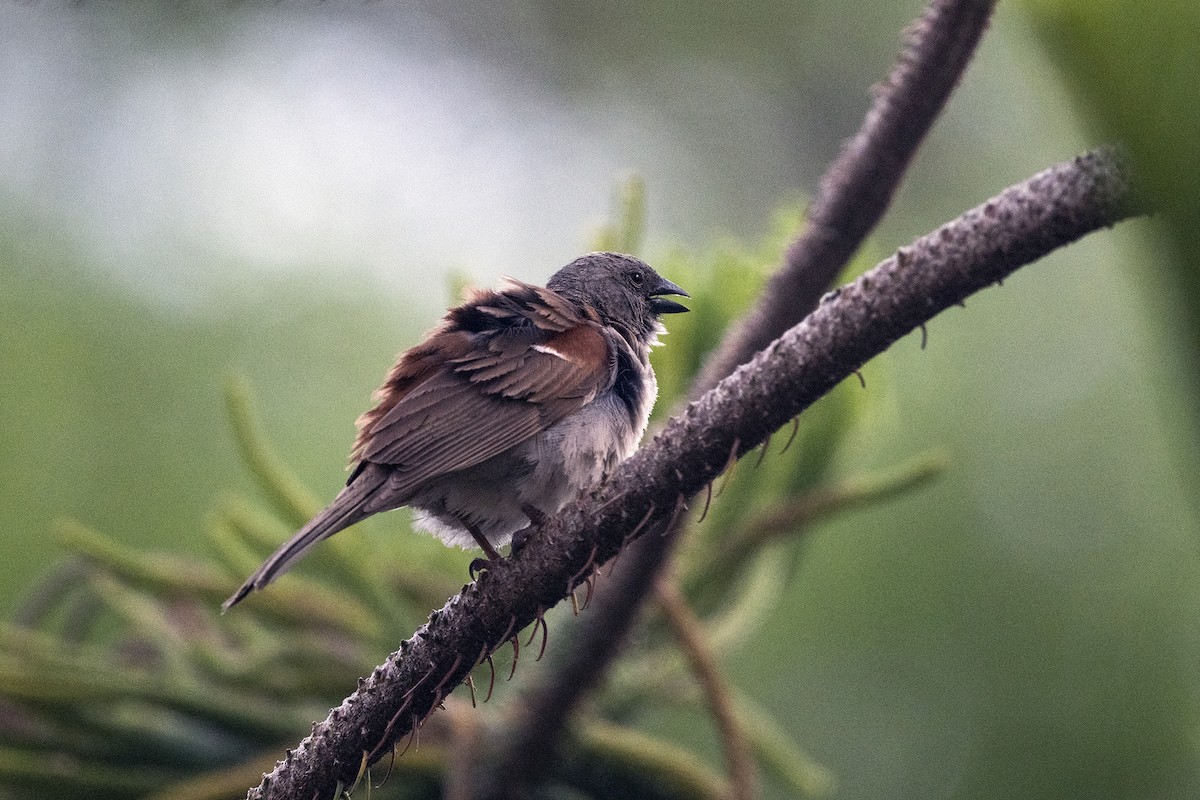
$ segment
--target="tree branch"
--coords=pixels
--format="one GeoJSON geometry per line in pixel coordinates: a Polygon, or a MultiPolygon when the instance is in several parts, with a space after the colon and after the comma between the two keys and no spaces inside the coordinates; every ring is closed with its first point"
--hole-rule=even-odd
{"type": "Polygon", "coordinates": [[[844,288],[829,294],[812,314],[668,423],[658,435],[619,467],[611,479],[548,520],[516,556],[495,566],[439,610],[303,740],[248,798],[329,798],[424,720],[466,676],[475,665],[582,583],[593,568],[611,559],[629,539],[644,534],[657,521],[674,517],[681,502],[719,474],[732,454],[743,455],[890,344],[946,308],[1060,246],[1130,215],[1127,168],[1109,150],[1089,153],[1040,173],[904,248],[844,288]]]}
{"type": "MultiPolygon", "coordinates": [[[[964,71],[993,11],[994,0],[932,0],[924,13],[908,30],[904,49],[885,82],[878,89],[859,130],[826,171],[809,211],[806,230],[789,246],[784,263],[760,294],[756,307],[727,334],[719,350],[710,357],[692,387],[691,398],[699,397],[816,307],[819,300],[884,213],[910,161],[964,71]]],[[[501,769],[512,780],[534,780],[541,765],[549,762],[560,729],[576,703],[595,687],[620,649],[620,645],[669,553],[673,550],[678,530],[664,529],[633,546],[595,601],[591,612],[572,632],[570,647],[557,658],[543,680],[532,687],[523,700],[530,713],[522,716],[527,724],[504,737],[509,757],[501,759],[501,769]]]]}
{"type": "Polygon", "coordinates": [[[724,751],[732,789],[732,800],[752,800],[756,795],[757,778],[753,756],[734,707],[730,691],[713,654],[705,641],[702,625],[690,608],[680,589],[664,573],[657,582],[655,596],[703,692],[720,734],[721,747],[724,751]]]}
{"type": "Polygon", "coordinates": [[[822,177],[818,193],[808,211],[806,229],[788,248],[783,266],[771,278],[753,309],[724,339],[718,351],[709,358],[694,386],[693,398],[705,392],[811,311],[885,212],[910,161],[957,84],[987,26],[996,0],[932,0],[925,12],[907,31],[905,47],[884,83],[874,89],[874,100],[860,127],[822,177]]]}

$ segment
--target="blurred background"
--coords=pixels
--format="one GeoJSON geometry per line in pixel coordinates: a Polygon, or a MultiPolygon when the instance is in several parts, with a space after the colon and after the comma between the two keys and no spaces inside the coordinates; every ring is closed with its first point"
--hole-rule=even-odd
{"type": "MultiPolygon", "coordinates": [[[[843,139],[852,134],[921,2],[740,2],[267,4],[10,4],[0,7],[0,422],[0,608],[11,612],[29,585],[61,558],[52,524],[69,516],[138,548],[205,554],[205,519],[219,494],[249,487],[222,408],[221,383],[235,373],[251,384],[269,439],[322,498],[337,491],[357,416],[393,361],[453,300],[451,275],[490,285],[505,275],[538,282],[585,249],[612,210],[613,186],[633,172],[648,186],[647,257],[766,238],[778,208],[802,204],[843,139]]],[[[1187,3],[1033,1],[1002,5],[964,82],[919,154],[864,265],[1048,165],[1115,138],[1127,142],[1165,214],[1090,236],[935,319],[924,351],[911,335],[866,368],[868,415],[838,456],[845,475],[883,467],[937,447],[951,466],[937,482],[890,504],[841,517],[813,533],[798,581],[754,640],[726,658],[737,686],[777,712],[791,734],[836,777],[835,797],[1192,797],[1200,790],[1200,566],[1197,513],[1197,155],[1199,10],[1187,3]]],[[[662,728],[709,749],[702,733],[664,715],[662,728]]]]}

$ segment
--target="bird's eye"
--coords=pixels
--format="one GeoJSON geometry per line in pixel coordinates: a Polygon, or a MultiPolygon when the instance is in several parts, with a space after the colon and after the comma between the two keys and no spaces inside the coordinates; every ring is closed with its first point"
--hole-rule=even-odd
{"type": "Polygon", "coordinates": [[[642,271],[638,270],[635,270],[629,273],[629,279],[634,286],[641,286],[644,282],[644,275],[642,271]]]}

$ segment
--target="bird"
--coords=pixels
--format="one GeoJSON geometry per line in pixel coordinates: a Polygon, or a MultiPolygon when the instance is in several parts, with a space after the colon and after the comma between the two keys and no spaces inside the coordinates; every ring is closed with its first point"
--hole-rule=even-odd
{"type": "Polygon", "coordinates": [[[659,316],[689,311],[667,296],[690,297],[686,291],[631,255],[598,251],[577,258],[552,275],[544,288],[508,278],[498,289],[472,290],[420,343],[401,354],[373,398],[375,405],[358,418],[347,483],[334,500],[273,553],[222,606],[226,611],[282,574],[319,542],[374,514],[408,505],[414,512],[414,526],[437,536],[447,545],[478,546],[488,556],[483,565],[502,560],[498,550],[606,476],[635,450],[645,431],[658,387],[648,354],[665,330],[659,316]]]}

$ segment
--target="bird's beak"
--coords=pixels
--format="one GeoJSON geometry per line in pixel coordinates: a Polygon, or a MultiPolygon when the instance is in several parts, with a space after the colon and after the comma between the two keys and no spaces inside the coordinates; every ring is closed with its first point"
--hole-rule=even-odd
{"type": "Polygon", "coordinates": [[[688,293],[676,284],[662,277],[650,292],[650,308],[656,314],[677,313],[688,312],[688,308],[672,300],[665,299],[660,295],[675,295],[685,297],[691,297],[688,293]]]}

